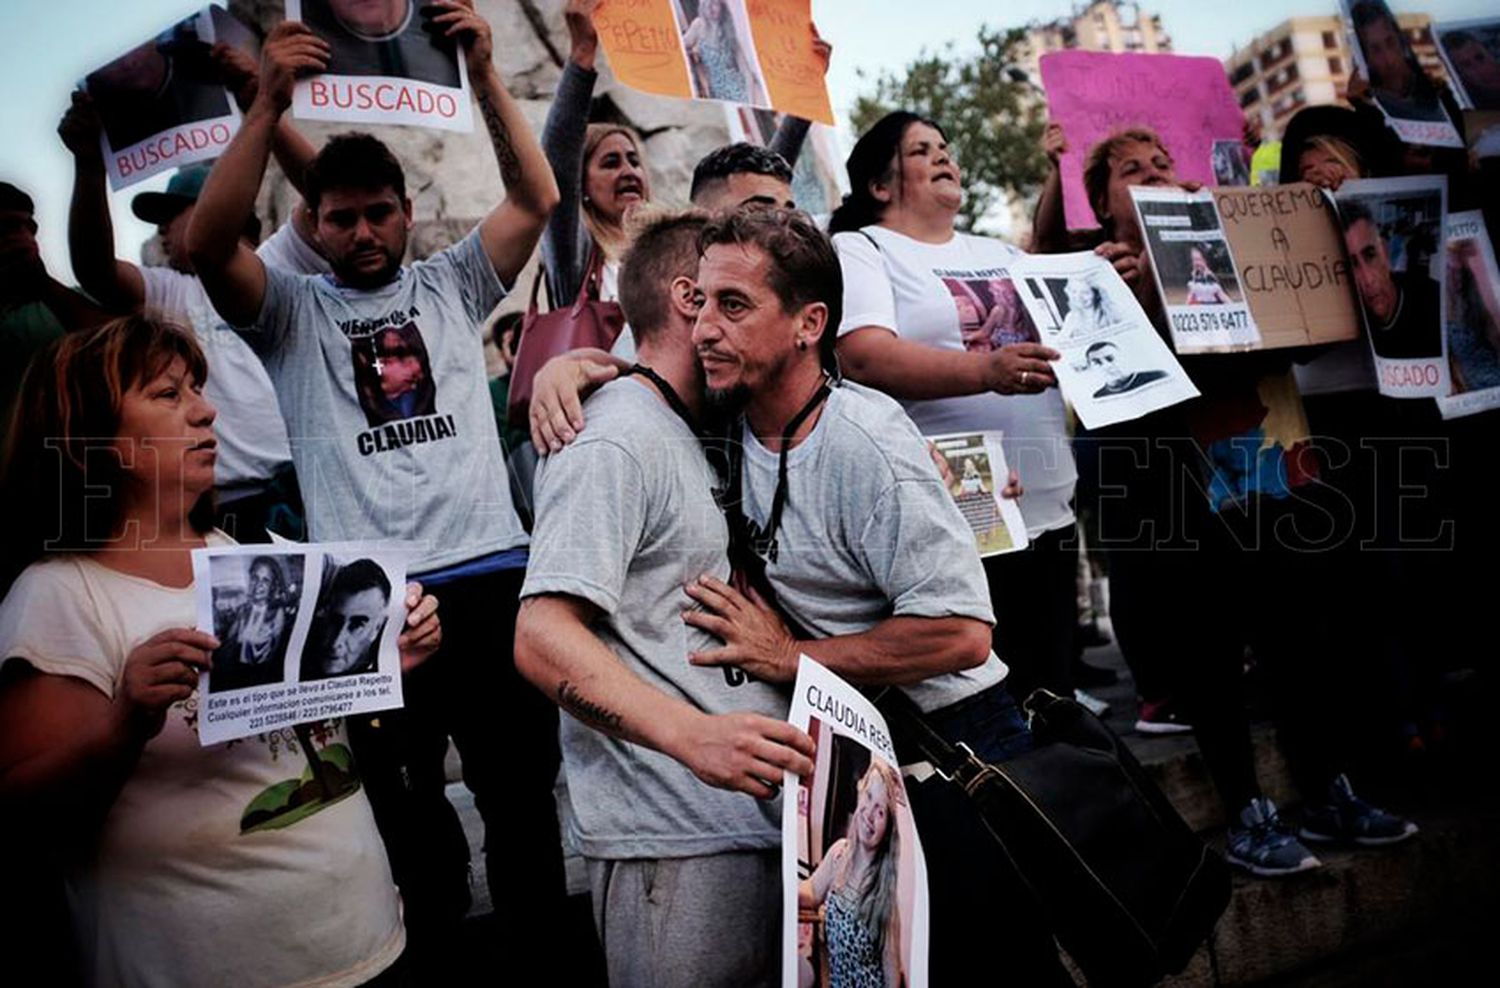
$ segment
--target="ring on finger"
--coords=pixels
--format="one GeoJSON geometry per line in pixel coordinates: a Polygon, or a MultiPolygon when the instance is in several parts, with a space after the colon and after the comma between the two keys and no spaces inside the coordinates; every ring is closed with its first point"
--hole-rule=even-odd
{"type": "Polygon", "coordinates": [[[1028,383],[1029,377],[1029,371],[1023,370],[1021,374],[1020,380],[1022,385],[1024,386],[1028,383]]]}

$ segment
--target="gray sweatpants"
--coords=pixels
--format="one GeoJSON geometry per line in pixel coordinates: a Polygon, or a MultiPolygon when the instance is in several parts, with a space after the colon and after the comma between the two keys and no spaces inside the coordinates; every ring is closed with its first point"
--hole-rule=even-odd
{"type": "Polygon", "coordinates": [[[587,859],[595,919],[605,955],[611,988],[754,988],[779,984],[781,925],[780,851],[733,852],[686,858],[609,860],[587,859]]]}

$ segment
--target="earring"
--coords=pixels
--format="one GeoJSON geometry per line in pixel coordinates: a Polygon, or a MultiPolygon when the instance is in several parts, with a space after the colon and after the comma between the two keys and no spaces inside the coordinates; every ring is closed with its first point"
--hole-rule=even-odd
{"type": "Polygon", "coordinates": [[[807,342],[804,340],[798,340],[796,345],[799,351],[807,351],[807,342]]]}

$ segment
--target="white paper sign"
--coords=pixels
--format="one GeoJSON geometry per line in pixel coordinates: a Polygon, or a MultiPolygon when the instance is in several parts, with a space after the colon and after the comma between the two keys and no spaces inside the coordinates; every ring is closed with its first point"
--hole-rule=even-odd
{"type": "Polygon", "coordinates": [[[1447,312],[1446,343],[1454,393],[1436,398],[1443,419],[1466,416],[1500,407],[1500,272],[1482,212],[1476,210],[1451,214],[1447,217],[1446,234],[1447,275],[1445,285],[1447,312]]]}
{"type": "Polygon", "coordinates": [[[1262,339],[1239,284],[1238,271],[1213,194],[1208,189],[1192,193],[1182,189],[1134,186],[1130,189],[1139,225],[1149,252],[1154,278],[1166,312],[1174,347],[1178,354],[1231,351],[1257,348],[1262,339]]]}
{"type": "Polygon", "coordinates": [[[1442,285],[1447,268],[1443,247],[1447,184],[1445,176],[1409,176],[1397,178],[1347,181],[1334,195],[1348,257],[1374,359],[1379,393],[1392,397],[1413,398],[1446,396],[1452,391],[1444,334],[1447,307],[1442,285]]]}
{"type": "Polygon", "coordinates": [[[1029,543],[1026,527],[1016,500],[1000,496],[1007,484],[1009,472],[998,431],[926,436],[930,454],[942,480],[973,532],[981,557],[1023,550],[1029,543]]]}
{"type": "Polygon", "coordinates": [[[354,543],[317,545],[251,545],[193,550],[198,629],[214,634],[221,644],[212,657],[212,669],[200,676],[199,740],[204,746],[296,724],[403,706],[398,638],[404,621],[407,551],[354,543]]]}
{"type": "Polygon", "coordinates": [[[1405,143],[1458,148],[1464,147],[1460,133],[1440,100],[1437,88],[1422,68],[1405,34],[1386,4],[1380,0],[1339,0],[1340,11],[1349,29],[1350,47],[1355,67],[1370,85],[1370,94],[1396,136],[1405,143]],[[1372,49],[1380,55],[1372,62],[1368,55],[1372,49]],[[1351,11],[1357,8],[1360,16],[1356,18],[1351,11]]]}
{"type": "Polygon", "coordinates": [[[928,983],[929,914],[925,861],[887,725],[873,705],[855,688],[806,655],[801,657],[789,718],[792,725],[810,734],[817,747],[814,772],[807,780],[785,774],[783,808],[783,988],[829,983],[880,988],[893,984],[924,988],[928,983]],[[872,900],[878,905],[868,923],[861,918],[862,907],[872,900]]]}
{"type": "Polygon", "coordinates": [[[357,123],[415,125],[466,133],[473,129],[466,60],[458,43],[441,36],[442,25],[431,29],[420,0],[392,0],[382,3],[356,3],[345,0],[286,0],[286,18],[304,23],[332,48],[327,72],[298,82],[293,95],[293,115],[299,119],[357,123]]]}
{"type": "Polygon", "coordinates": [[[207,7],[150,38],[85,78],[84,83],[102,122],[101,143],[111,188],[117,191],[164,172],[214,158],[223,153],[240,126],[240,112],[222,84],[220,71],[209,54],[216,37],[211,9],[207,7]]]}
{"type": "Polygon", "coordinates": [[[1200,394],[1156,331],[1128,287],[1107,261],[1090,252],[1028,256],[1010,270],[1020,289],[1020,295],[1043,342],[1063,355],[1052,364],[1062,392],[1086,428],[1097,428],[1133,419],[1200,394]]]}

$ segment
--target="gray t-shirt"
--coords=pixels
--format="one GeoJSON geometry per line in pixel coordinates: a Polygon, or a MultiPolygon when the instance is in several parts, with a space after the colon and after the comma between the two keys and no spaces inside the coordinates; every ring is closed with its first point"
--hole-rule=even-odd
{"type": "MultiPolygon", "coordinates": [[[[720,645],[715,638],[684,623],[680,615],[692,603],[682,588],[704,572],[728,580],[728,528],[712,493],[717,479],[693,433],[654,392],[634,377],[606,384],[584,404],[588,427],[573,444],[541,461],[534,481],[536,517],[523,598],[545,593],[564,594],[590,601],[604,613],[593,630],[630,671],[655,688],[709,713],[752,712],[784,720],[790,695],[735,670],[690,665],[688,654],[720,645]]],[[[780,804],[710,787],[668,755],[602,734],[565,714],[562,719],[562,745],[580,849],[587,857],[608,859],[682,857],[780,846],[780,804]]]]}
{"type": "MultiPolygon", "coordinates": [[[[833,389],[810,436],[789,452],[787,495],[780,524],[776,560],[767,562],[767,576],[786,612],[812,634],[823,637],[862,633],[891,616],[968,617],[994,624],[987,582],[972,532],[940,480],[924,439],[898,403],[880,392],[846,382],[833,389]]],[[[980,667],[934,677],[903,689],[925,712],[941,708],[1002,681],[1009,670],[993,652],[980,667]]],[[[766,526],[777,484],[779,456],[757,442],[747,425],[744,429],[743,511],[758,527],[766,526]]]]}
{"type": "Polygon", "coordinates": [[[314,541],[403,540],[415,542],[421,553],[411,568],[420,573],[526,543],[526,535],[514,508],[486,379],[481,324],[506,293],[475,231],[453,247],[403,269],[390,284],[368,291],[339,286],[330,276],[295,276],[268,265],[265,301],[255,325],[238,330],[265,363],[285,420],[314,541]]]}

